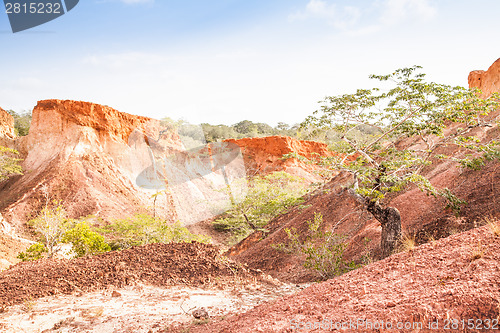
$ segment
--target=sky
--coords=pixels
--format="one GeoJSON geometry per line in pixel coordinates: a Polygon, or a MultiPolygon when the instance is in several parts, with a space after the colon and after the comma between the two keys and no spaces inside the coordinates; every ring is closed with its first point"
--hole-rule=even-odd
{"type": "Polygon", "coordinates": [[[398,68],[421,65],[429,80],[452,85],[467,86],[467,76],[471,70],[486,69],[500,56],[498,37],[500,30],[500,0],[194,0],[81,0],[74,9],[53,21],[23,32],[12,33],[7,16],[2,6],[0,13],[0,107],[17,111],[31,110],[39,100],[56,98],[87,101],[107,105],[123,112],[157,118],[183,119],[191,123],[232,124],[246,119],[276,125],[279,121],[291,124],[300,122],[319,107],[318,101],[327,96],[351,93],[358,88],[369,88],[376,84],[367,78],[371,74],[387,74],[398,68]]]}

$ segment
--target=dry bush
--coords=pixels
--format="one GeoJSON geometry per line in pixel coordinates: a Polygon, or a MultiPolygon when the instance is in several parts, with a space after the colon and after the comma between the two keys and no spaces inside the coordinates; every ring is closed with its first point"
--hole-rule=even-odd
{"type": "Polygon", "coordinates": [[[400,252],[408,252],[412,253],[416,247],[415,235],[406,235],[401,239],[400,246],[400,252]]]}
{"type": "Polygon", "coordinates": [[[491,217],[487,217],[483,219],[490,230],[496,237],[500,237],[500,221],[491,217]]]}
{"type": "Polygon", "coordinates": [[[482,258],[484,255],[484,248],[480,241],[478,242],[476,246],[472,247],[471,246],[470,260],[473,261],[482,258]]]}

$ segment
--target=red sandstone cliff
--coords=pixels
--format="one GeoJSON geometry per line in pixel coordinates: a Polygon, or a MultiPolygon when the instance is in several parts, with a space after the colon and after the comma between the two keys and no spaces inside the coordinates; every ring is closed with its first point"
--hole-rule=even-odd
{"type": "Polygon", "coordinates": [[[327,145],[319,142],[298,140],[290,137],[276,136],[271,137],[235,139],[227,140],[227,142],[236,143],[241,149],[247,170],[247,174],[250,176],[257,174],[266,174],[275,171],[285,171],[293,175],[301,177],[311,182],[322,180],[316,172],[320,169],[314,165],[304,163],[295,158],[283,159],[283,155],[293,153],[312,159],[318,156],[332,156],[333,152],[329,151],[327,145]]]}
{"type": "MultiPolygon", "coordinates": [[[[134,130],[155,137],[159,136],[159,122],[155,120],[119,112],[111,108],[91,103],[56,100],[47,100],[38,102],[33,111],[33,118],[29,135],[18,139],[12,146],[22,152],[24,175],[13,177],[0,185],[0,213],[17,229],[21,231],[25,222],[36,215],[45,200],[42,188],[46,188],[51,199],[60,200],[71,217],[80,217],[92,214],[104,218],[118,217],[148,210],[151,205],[151,192],[140,188],[134,181],[138,174],[150,164],[150,156],[140,156],[145,152],[127,143],[134,130]]],[[[168,133],[163,135],[172,147],[181,147],[178,137],[168,133]]],[[[163,214],[175,219],[175,212],[167,209],[163,214]]]]}
{"type": "Polygon", "coordinates": [[[1,108],[0,109],[0,137],[14,138],[15,134],[14,127],[14,118],[9,114],[1,108]]]}
{"type": "Polygon", "coordinates": [[[469,87],[474,88],[478,88],[482,91],[484,96],[489,96],[495,92],[500,92],[500,57],[491,65],[487,71],[482,70],[478,70],[472,71],[469,75],[468,79],[469,87]]]}

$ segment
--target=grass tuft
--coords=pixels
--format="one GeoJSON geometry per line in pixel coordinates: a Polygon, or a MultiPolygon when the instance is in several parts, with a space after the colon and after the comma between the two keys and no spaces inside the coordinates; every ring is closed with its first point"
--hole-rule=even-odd
{"type": "Polygon", "coordinates": [[[479,242],[478,243],[475,247],[471,248],[471,252],[470,259],[472,261],[477,260],[483,257],[484,255],[484,249],[483,245],[479,242]]]}
{"type": "Polygon", "coordinates": [[[415,250],[416,246],[415,236],[413,235],[406,235],[402,238],[401,243],[401,251],[413,253],[412,252],[415,250]]]}
{"type": "Polygon", "coordinates": [[[488,217],[484,219],[490,230],[496,237],[500,237],[500,221],[492,218],[493,217],[488,217]]]}

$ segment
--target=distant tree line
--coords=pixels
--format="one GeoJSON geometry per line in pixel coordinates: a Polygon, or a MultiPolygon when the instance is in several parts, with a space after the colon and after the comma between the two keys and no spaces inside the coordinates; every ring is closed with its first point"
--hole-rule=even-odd
{"type": "Polygon", "coordinates": [[[277,126],[273,127],[265,123],[256,123],[249,120],[244,120],[230,126],[224,125],[213,125],[205,123],[201,124],[207,140],[208,142],[219,141],[230,138],[241,139],[239,138],[260,137],[278,135],[284,136],[297,137],[299,126],[299,124],[289,125],[283,122],[279,122],[277,126]]]}
{"type": "MultiPolygon", "coordinates": [[[[290,125],[284,122],[280,122],[274,127],[266,123],[256,122],[248,120],[244,120],[232,125],[226,125],[222,124],[216,125],[205,123],[198,125],[192,124],[183,120],[176,120],[166,117],[161,120],[163,126],[171,126],[176,129],[185,142],[191,148],[198,146],[200,142],[213,142],[222,141],[228,139],[236,139],[258,137],[273,136],[277,135],[293,137],[298,139],[319,141],[332,144],[340,140],[342,133],[335,129],[327,129],[315,126],[304,127],[303,124],[296,124],[290,125]]],[[[6,111],[14,117],[14,122],[15,132],[17,136],[24,136],[28,135],[32,118],[32,112],[27,110],[19,112],[11,110],[6,111]]],[[[378,134],[378,128],[363,125],[350,132],[350,136],[357,141],[378,134]]]]}
{"type": "MultiPolygon", "coordinates": [[[[274,127],[269,124],[244,120],[232,125],[216,125],[205,123],[198,125],[191,124],[183,120],[173,120],[169,118],[164,118],[161,123],[165,126],[172,126],[176,128],[183,141],[186,146],[193,147],[199,145],[199,142],[213,142],[222,141],[228,139],[237,139],[259,137],[274,136],[278,135],[283,136],[287,136],[303,140],[311,140],[324,142],[328,144],[333,144],[341,139],[342,133],[336,129],[327,129],[310,125],[305,127],[300,124],[290,125],[284,122],[280,122],[274,127]],[[198,144],[193,143],[198,141],[198,144]]],[[[366,125],[355,129],[350,133],[350,137],[357,140],[367,139],[379,133],[379,129],[366,125]]]]}
{"type": "Polygon", "coordinates": [[[283,136],[298,137],[299,124],[290,125],[280,121],[275,127],[265,123],[258,123],[248,120],[244,120],[232,125],[226,125],[222,124],[216,125],[205,123],[198,125],[191,124],[183,120],[174,120],[168,117],[162,119],[162,125],[166,126],[171,125],[176,128],[179,134],[185,141],[191,139],[198,142],[213,142],[222,141],[228,139],[237,139],[253,137],[261,137],[279,135],[283,136]]]}
{"type": "Polygon", "coordinates": [[[8,112],[14,118],[14,122],[15,134],[18,136],[24,136],[28,135],[29,129],[31,124],[32,116],[32,112],[30,111],[23,111],[19,112],[19,113],[12,110],[7,110],[7,114],[8,112]]]}

